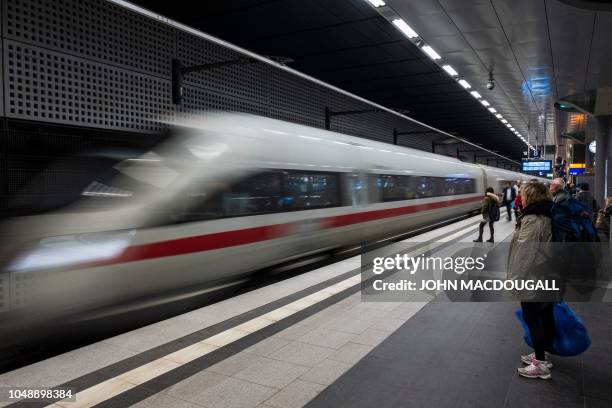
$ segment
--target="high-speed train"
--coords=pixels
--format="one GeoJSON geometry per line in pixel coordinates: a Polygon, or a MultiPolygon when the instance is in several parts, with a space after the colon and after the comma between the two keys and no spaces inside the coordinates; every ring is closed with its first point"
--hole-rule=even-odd
{"type": "Polygon", "coordinates": [[[480,165],[470,164],[448,157],[267,118],[240,114],[219,113],[185,119],[171,125],[173,135],[148,153],[134,157],[106,157],[99,161],[106,163],[73,182],[78,193],[49,208],[30,215],[5,219],[0,226],[0,240],[3,250],[0,278],[5,291],[0,311],[0,326],[14,319],[25,321],[60,319],[64,321],[113,312],[117,306],[137,308],[181,294],[199,293],[259,269],[315,253],[397,235],[415,228],[468,213],[478,208],[486,187],[492,186],[497,192],[506,181],[527,181],[531,176],[480,165]]]}

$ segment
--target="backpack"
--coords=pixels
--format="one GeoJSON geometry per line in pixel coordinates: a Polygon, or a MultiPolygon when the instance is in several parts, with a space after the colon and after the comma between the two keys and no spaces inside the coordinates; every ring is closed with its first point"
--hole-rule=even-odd
{"type": "Polygon", "coordinates": [[[489,211],[489,220],[495,222],[500,220],[500,211],[498,203],[492,199],[488,198],[490,200],[489,211]]]}
{"type": "Polygon", "coordinates": [[[597,234],[592,218],[592,213],[584,204],[577,200],[572,198],[567,198],[553,204],[551,209],[553,237],[553,242],[596,242],[599,240],[597,234]]]}
{"type": "Polygon", "coordinates": [[[588,211],[597,212],[598,207],[596,202],[593,196],[588,191],[586,192],[582,192],[576,195],[576,200],[577,200],[583,204],[584,204],[588,211]]]}

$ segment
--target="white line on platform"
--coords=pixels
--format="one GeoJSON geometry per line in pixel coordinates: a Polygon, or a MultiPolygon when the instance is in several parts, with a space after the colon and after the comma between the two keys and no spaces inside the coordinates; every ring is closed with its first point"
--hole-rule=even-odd
{"type": "Polygon", "coordinates": [[[308,295],[286,305],[234,327],[207,338],[199,342],[172,353],[91,387],[77,393],[75,401],[60,401],[50,406],[75,407],[89,407],[96,405],[181,366],[189,362],[206,355],[222,347],[241,339],[246,336],[322,301],[336,294],[355,286],[361,282],[360,273],[349,278],[308,295]]]}

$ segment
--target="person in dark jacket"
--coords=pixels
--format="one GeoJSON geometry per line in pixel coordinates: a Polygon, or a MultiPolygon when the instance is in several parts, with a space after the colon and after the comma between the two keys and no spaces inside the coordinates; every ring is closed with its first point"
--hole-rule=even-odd
{"type": "Polygon", "coordinates": [[[516,190],[512,186],[510,182],[507,182],[503,190],[502,195],[502,204],[506,207],[507,211],[507,218],[509,222],[513,218],[511,217],[512,211],[512,204],[516,197],[516,190]]]}
{"type": "Polygon", "coordinates": [[[566,185],[564,180],[561,178],[556,178],[552,180],[552,181],[549,187],[552,194],[554,203],[560,203],[570,198],[569,193],[565,190],[566,185]]]}
{"type": "Polygon", "coordinates": [[[596,214],[599,209],[596,201],[590,191],[590,187],[588,183],[583,183],[578,186],[578,191],[575,197],[578,201],[585,205],[586,208],[594,214],[596,214]]]}
{"type": "Polygon", "coordinates": [[[481,203],[481,214],[483,218],[480,222],[479,227],[479,237],[472,242],[483,242],[483,238],[484,228],[485,224],[489,223],[490,237],[486,242],[494,242],[494,227],[493,225],[495,221],[490,219],[490,211],[492,205],[499,205],[499,200],[498,196],[494,194],[494,190],[491,186],[486,189],[485,196],[481,203]]]}

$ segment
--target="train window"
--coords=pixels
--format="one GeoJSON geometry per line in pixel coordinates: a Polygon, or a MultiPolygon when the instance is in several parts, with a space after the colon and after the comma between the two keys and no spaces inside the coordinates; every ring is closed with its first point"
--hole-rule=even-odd
{"type": "Polygon", "coordinates": [[[476,192],[476,184],[474,179],[419,176],[389,175],[377,175],[377,186],[382,192],[381,198],[383,202],[435,197],[451,195],[468,194],[476,192]]]}
{"type": "Polygon", "coordinates": [[[339,173],[326,173],[295,171],[285,171],[283,182],[283,203],[284,209],[288,211],[341,206],[341,197],[339,185],[339,173]]]}
{"type": "Polygon", "coordinates": [[[382,190],[382,201],[386,202],[389,201],[396,201],[413,199],[415,190],[408,176],[383,175],[379,175],[377,184],[382,190]]]}
{"type": "Polygon", "coordinates": [[[188,221],[270,213],[282,211],[281,195],[282,191],[282,172],[263,172],[231,184],[219,184],[213,185],[209,184],[200,189],[196,188],[188,191],[186,199],[180,204],[184,209],[179,217],[181,221],[188,221]],[[209,191],[217,191],[210,198],[206,198],[209,191]]]}
{"type": "Polygon", "coordinates": [[[183,222],[221,218],[284,212],[337,206],[341,205],[339,186],[339,174],[283,170],[265,171],[232,184],[210,184],[190,189],[182,200],[177,200],[178,204],[172,217],[173,222],[183,222]]]}

